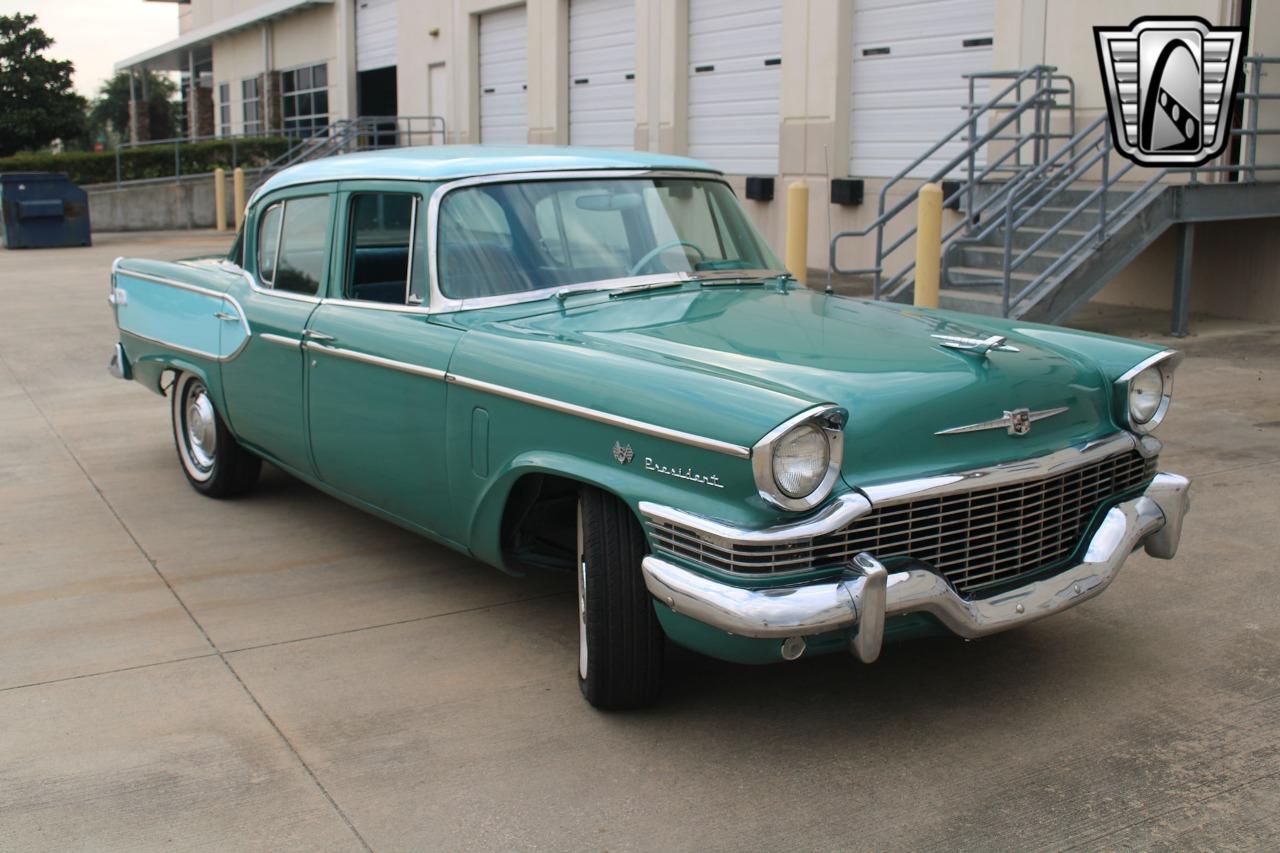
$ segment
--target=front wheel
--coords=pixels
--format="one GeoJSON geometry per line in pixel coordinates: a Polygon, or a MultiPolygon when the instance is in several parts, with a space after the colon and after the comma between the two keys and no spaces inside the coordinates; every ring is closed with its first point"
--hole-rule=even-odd
{"type": "Polygon", "coordinates": [[[173,384],[171,413],[174,437],[180,463],[188,481],[199,493],[212,497],[228,497],[244,492],[257,481],[262,460],[240,446],[217,413],[207,388],[202,379],[194,374],[181,373],[173,384]]]}
{"type": "Polygon", "coordinates": [[[645,539],[636,519],[624,503],[608,493],[585,487],[579,497],[577,525],[578,556],[579,684],[585,699],[599,709],[617,710],[641,707],[653,703],[660,693],[664,654],[664,637],[641,573],[641,561],[645,553],[645,539]]]}

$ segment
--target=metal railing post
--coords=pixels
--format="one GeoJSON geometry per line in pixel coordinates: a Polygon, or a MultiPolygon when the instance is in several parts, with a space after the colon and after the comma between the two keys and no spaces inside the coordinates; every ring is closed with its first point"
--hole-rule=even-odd
{"type": "Polygon", "coordinates": [[[1100,195],[1099,226],[1099,239],[1097,243],[1101,244],[1106,241],[1107,221],[1107,198],[1110,185],[1110,170],[1109,166],[1111,154],[1111,137],[1109,133],[1103,133],[1102,183],[1102,191],[1100,195]]]}
{"type": "Polygon", "coordinates": [[[116,184],[118,188],[121,185],[122,181],[122,167],[120,146],[118,142],[114,149],[115,157],[115,164],[116,184]]]}
{"type": "Polygon", "coordinates": [[[180,166],[180,142],[175,140],[174,147],[175,180],[180,180],[181,175],[180,166]]]}
{"type": "Polygon", "coordinates": [[[1010,310],[1011,271],[1012,242],[1013,232],[1013,211],[1012,200],[1011,196],[1006,198],[1004,225],[1002,271],[1002,316],[1008,318],[1010,310]]]}
{"type": "Polygon", "coordinates": [[[1252,73],[1250,83],[1250,92],[1252,96],[1250,106],[1250,120],[1249,124],[1250,136],[1248,148],[1248,159],[1250,182],[1257,182],[1256,167],[1258,132],[1258,115],[1260,99],[1260,80],[1263,64],[1255,59],[1252,63],[1252,73]]]}
{"type": "Polygon", "coordinates": [[[975,77],[970,76],[968,80],[969,86],[968,112],[969,116],[968,138],[969,156],[967,162],[968,173],[966,187],[965,212],[966,220],[971,221],[973,206],[974,177],[976,158],[976,152],[974,148],[974,141],[977,136],[976,132],[975,77]]]}

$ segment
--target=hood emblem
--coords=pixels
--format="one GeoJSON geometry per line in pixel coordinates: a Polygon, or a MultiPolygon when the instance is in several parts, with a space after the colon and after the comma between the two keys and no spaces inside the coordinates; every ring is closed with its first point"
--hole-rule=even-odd
{"type": "Polygon", "coordinates": [[[987,338],[983,339],[941,334],[934,334],[930,336],[941,341],[940,346],[980,357],[986,357],[990,351],[1012,352],[1017,353],[1019,349],[1007,344],[1007,338],[999,335],[993,335],[987,338]]]}
{"type": "Polygon", "coordinates": [[[619,442],[615,441],[612,451],[612,455],[617,462],[622,465],[626,465],[632,461],[634,457],[634,452],[632,448],[629,444],[624,446],[619,442]]]}
{"type": "Polygon", "coordinates": [[[1025,408],[1004,411],[1002,418],[937,431],[934,435],[948,435],[1004,428],[1010,436],[1022,436],[1029,433],[1033,422],[1049,418],[1068,411],[1069,407],[1060,407],[1036,411],[1025,408]]]}

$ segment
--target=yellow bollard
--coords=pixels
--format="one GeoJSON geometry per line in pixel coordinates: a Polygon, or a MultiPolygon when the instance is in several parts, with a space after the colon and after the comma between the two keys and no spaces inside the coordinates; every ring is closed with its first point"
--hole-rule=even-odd
{"type": "Polygon", "coordinates": [[[239,231],[243,223],[246,203],[244,173],[242,168],[236,167],[233,173],[233,197],[235,222],[236,230],[239,231]]]}
{"type": "Polygon", "coordinates": [[[920,307],[937,308],[939,304],[941,241],[941,218],[943,195],[941,187],[935,183],[926,183],[920,188],[917,204],[916,258],[915,271],[914,304],[920,307]]]}
{"type": "Polygon", "coordinates": [[[214,170],[215,222],[215,230],[219,232],[225,232],[227,228],[226,207],[226,190],[225,181],[226,177],[225,170],[219,167],[214,170]]]}
{"type": "Polygon", "coordinates": [[[807,284],[807,222],[809,191],[808,185],[803,181],[796,181],[789,186],[787,197],[785,262],[788,270],[801,284],[807,284]]]}

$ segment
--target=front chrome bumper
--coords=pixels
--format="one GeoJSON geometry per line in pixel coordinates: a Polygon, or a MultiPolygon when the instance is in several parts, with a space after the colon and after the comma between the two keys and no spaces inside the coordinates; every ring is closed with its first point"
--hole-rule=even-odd
{"type": "Polygon", "coordinates": [[[985,599],[969,601],[957,595],[945,579],[920,562],[891,573],[870,554],[859,554],[839,580],[789,587],[754,590],[723,583],[659,557],[644,557],[642,567],[648,591],[676,612],[731,634],[755,638],[805,637],[833,631],[857,629],[851,641],[851,651],[866,663],[878,658],[886,617],[916,612],[929,613],[953,633],[965,638],[976,638],[1009,629],[1069,608],[1101,593],[1111,582],[1130,553],[1142,545],[1153,558],[1172,559],[1178,546],[1183,518],[1189,506],[1187,478],[1160,472],[1141,495],[1112,506],[1089,541],[1082,562],[1053,575],[985,599]]]}

